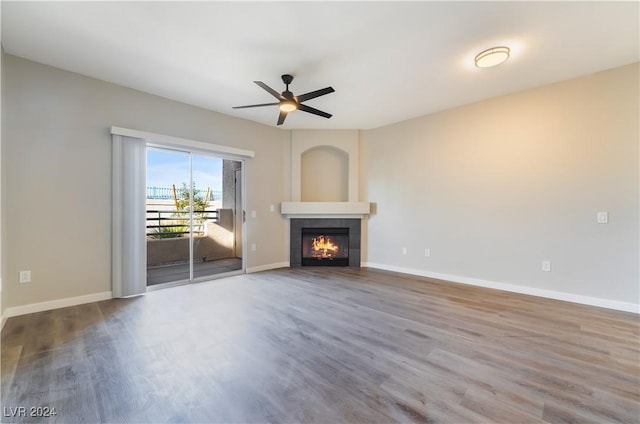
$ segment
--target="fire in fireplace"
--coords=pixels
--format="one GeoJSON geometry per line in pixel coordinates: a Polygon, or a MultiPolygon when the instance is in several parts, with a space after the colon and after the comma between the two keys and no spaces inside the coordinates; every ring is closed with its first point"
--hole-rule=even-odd
{"type": "Polygon", "coordinates": [[[302,266],[349,266],[349,228],[302,228],[302,266]]]}

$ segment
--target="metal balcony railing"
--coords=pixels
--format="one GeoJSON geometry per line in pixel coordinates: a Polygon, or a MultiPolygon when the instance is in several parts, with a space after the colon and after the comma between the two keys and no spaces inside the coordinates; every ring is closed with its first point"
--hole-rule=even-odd
{"type": "MultiPolygon", "coordinates": [[[[189,213],[185,211],[165,210],[146,210],[146,233],[147,237],[160,239],[163,238],[172,238],[181,237],[190,233],[189,226],[189,213]]],[[[193,235],[204,235],[204,229],[206,221],[212,221],[217,222],[218,218],[218,211],[193,210],[193,235]]]]}

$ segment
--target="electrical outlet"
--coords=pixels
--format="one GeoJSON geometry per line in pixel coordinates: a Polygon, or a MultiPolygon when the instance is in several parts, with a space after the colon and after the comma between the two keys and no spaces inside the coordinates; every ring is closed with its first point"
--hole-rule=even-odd
{"type": "Polygon", "coordinates": [[[600,224],[608,224],[608,212],[604,211],[600,211],[598,212],[597,213],[597,223],[600,224]]]}
{"type": "Polygon", "coordinates": [[[31,281],[31,271],[20,271],[19,274],[19,283],[23,284],[26,283],[30,283],[31,281]]]}
{"type": "Polygon", "coordinates": [[[407,255],[407,249],[408,248],[404,247],[402,249],[402,255],[407,255]]]}
{"type": "Polygon", "coordinates": [[[271,204],[270,207],[270,212],[275,212],[275,205],[271,204]]]}
{"type": "Polygon", "coordinates": [[[252,244],[251,245],[251,251],[256,251],[257,249],[257,247],[255,243],[254,243],[252,244]]]}
{"type": "Polygon", "coordinates": [[[431,250],[429,249],[425,249],[424,254],[425,257],[430,257],[431,255],[431,250]]]}
{"type": "Polygon", "coordinates": [[[257,214],[258,213],[254,210],[251,211],[251,216],[252,218],[256,218],[257,214]]]}
{"type": "Polygon", "coordinates": [[[551,261],[549,260],[543,260],[542,263],[542,271],[546,272],[550,272],[551,270],[551,261]]]}

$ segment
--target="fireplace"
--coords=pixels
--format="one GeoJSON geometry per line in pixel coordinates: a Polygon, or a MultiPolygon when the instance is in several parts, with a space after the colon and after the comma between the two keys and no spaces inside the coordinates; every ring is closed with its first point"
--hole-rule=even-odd
{"type": "Polygon", "coordinates": [[[303,227],[301,230],[302,238],[302,261],[301,266],[349,266],[349,228],[307,228],[303,227]]]}
{"type": "Polygon", "coordinates": [[[361,219],[345,218],[291,218],[290,223],[290,266],[294,267],[307,266],[339,266],[360,267],[361,219]]]}

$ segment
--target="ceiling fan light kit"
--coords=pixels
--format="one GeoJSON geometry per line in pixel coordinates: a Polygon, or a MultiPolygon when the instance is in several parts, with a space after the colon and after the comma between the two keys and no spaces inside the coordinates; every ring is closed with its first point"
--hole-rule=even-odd
{"type": "Polygon", "coordinates": [[[291,112],[299,108],[296,102],[292,100],[282,100],[279,105],[279,109],[284,112],[291,112]]]}
{"type": "Polygon", "coordinates": [[[293,75],[286,74],[281,76],[283,82],[286,86],[285,92],[279,93],[261,81],[255,81],[253,82],[278,99],[278,102],[272,103],[257,104],[244,106],[236,106],[232,108],[237,109],[270,106],[278,106],[280,110],[277,125],[282,125],[288,113],[297,110],[299,110],[329,119],[332,115],[306,105],[302,104],[302,102],[331,93],[336,91],[331,87],[327,87],[323,89],[317,90],[296,96],[289,90],[289,85],[293,80],[293,75]]]}
{"type": "Polygon", "coordinates": [[[505,62],[510,56],[510,48],[505,46],[497,46],[485,50],[476,55],[474,59],[475,66],[481,68],[486,68],[496,66],[505,62]]]}

